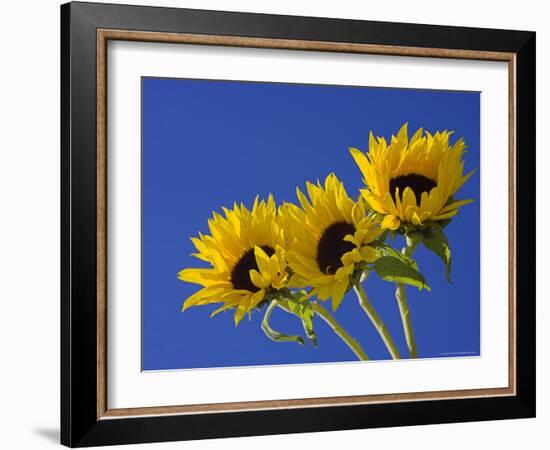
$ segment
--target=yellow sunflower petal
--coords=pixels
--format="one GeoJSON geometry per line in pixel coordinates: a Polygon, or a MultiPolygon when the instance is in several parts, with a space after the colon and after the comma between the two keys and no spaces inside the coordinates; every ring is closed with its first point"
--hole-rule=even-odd
{"type": "Polygon", "coordinates": [[[351,154],[351,155],[361,171],[364,177],[366,173],[368,173],[370,168],[370,164],[365,154],[361,151],[355,148],[350,148],[349,150],[351,154]]]}
{"type": "Polygon", "coordinates": [[[337,270],[334,275],[335,280],[340,282],[341,281],[348,277],[352,274],[354,269],[354,265],[353,264],[351,265],[343,266],[338,269],[337,270]]]}
{"type": "Polygon", "coordinates": [[[265,278],[257,271],[253,269],[249,271],[249,275],[252,282],[255,286],[261,289],[266,288],[270,285],[270,280],[265,278]]]}
{"type": "Polygon", "coordinates": [[[362,260],[368,263],[372,263],[376,261],[377,260],[379,256],[379,252],[374,248],[369,246],[365,246],[360,249],[360,252],[362,260]]]}
{"type": "Polygon", "coordinates": [[[447,213],[435,216],[433,216],[433,220],[442,220],[454,217],[458,212],[458,210],[452,210],[454,211],[447,212],[447,213]]]}
{"type": "Polygon", "coordinates": [[[462,206],[466,204],[468,204],[474,202],[474,200],[472,199],[468,199],[464,200],[456,201],[452,203],[451,203],[443,208],[439,211],[439,214],[443,214],[452,210],[457,209],[462,206]]]}
{"type": "Polygon", "coordinates": [[[340,305],[347,290],[349,283],[347,279],[336,284],[333,290],[332,297],[332,311],[336,311],[340,305]]]}
{"type": "Polygon", "coordinates": [[[264,298],[265,296],[265,292],[264,290],[260,290],[253,295],[250,302],[249,309],[250,310],[256,307],[260,301],[261,302],[264,298]]]}
{"type": "Polygon", "coordinates": [[[260,272],[263,273],[269,273],[269,257],[261,247],[255,245],[254,249],[254,253],[256,261],[257,264],[260,272]]]}
{"type": "Polygon", "coordinates": [[[183,281],[191,283],[198,284],[203,286],[207,286],[213,284],[218,281],[224,280],[226,277],[226,272],[220,272],[214,269],[204,268],[188,268],[181,270],[178,274],[178,278],[183,281]]]}
{"type": "Polygon", "coordinates": [[[386,215],[383,220],[381,224],[381,227],[385,229],[394,230],[398,229],[400,226],[400,222],[399,218],[393,215],[386,215]]]}

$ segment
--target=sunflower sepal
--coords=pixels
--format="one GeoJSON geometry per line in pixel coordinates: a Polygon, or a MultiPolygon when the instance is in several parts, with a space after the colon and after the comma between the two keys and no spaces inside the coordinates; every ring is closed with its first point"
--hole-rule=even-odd
{"type": "Polygon", "coordinates": [[[388,234],[388,235],[390,239],[390,243],[391,241],[393,243],[398,235],[399,235],[399,232],[396,230],[390,230],[388,234]]]}
{"type": "Polygon", "coordinates": [[[452,221],[451,217],[450,219],[449,217],[448,219],[446,219],[438,221],[438,225],[443,229],[447,227],[452,221]]]}

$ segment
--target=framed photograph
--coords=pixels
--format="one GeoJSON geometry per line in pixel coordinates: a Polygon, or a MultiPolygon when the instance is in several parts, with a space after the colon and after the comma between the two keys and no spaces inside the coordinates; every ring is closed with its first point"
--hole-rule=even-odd
{"type": "Polygon", "coordinates": [[[61,442],[70,447],[531,417],[535,416],[535,33],[530,32],[70,2],[61,7],[62,221],[61,442]]]}

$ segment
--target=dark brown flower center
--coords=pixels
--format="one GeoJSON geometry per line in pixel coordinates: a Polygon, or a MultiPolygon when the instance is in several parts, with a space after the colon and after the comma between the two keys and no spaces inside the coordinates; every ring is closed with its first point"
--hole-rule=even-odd
{"type": "MultiPolygon", "coordinates": [[[[247,250],[233,268],[231,272],[230,280],[234,289],[239,290],[244,289],[253,292],[260,291],[252,282],[249,275],[250,270],[259,270],[254,253],[254,248],[251,249],[247,250]]],[[[259,246],[268,256],[272,256],[275,252],[273,248],[267,245],[259,246]]]]}
{"type": "Polygon", "coordinates": [[[354,234],[356,230],[352,224],[343,221],[334,223],[327,228],[323,233],[317,245],[317,250],[316,259],[319,269],[326,274],[335,274],[338,268],[343,266],[341,259],[342,255],[354,249],[355,245],[350,242],[343,240],[346,235],[354,234]]]}
{"type": "Polygon", "coordinates": [[[405,188],[410,187],[415,195],[417,204],[419,204],[423,192],[429,193],[433,188],[437,186],[437,183],[431,179],[422,175],[415,174],[411,174],[398,176],[390,180],[390,193],[395,203],[396,199],[396,189],[399,188],[399,195],[401,201],[405,188]]]}

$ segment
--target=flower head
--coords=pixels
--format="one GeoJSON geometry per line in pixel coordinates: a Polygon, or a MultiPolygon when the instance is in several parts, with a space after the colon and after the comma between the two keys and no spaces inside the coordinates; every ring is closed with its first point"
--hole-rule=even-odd
{"type": "Polygon", "coordinates": [[[474,200],[455,200],[454,196],[459,189],[474,172],[463,175],[464,163],[462,157],[466,146],[462,137],[451,146],[448,140],[453,132],[445,131],[437,132],[433,135],[419,128],[409,141],[407,124],[404,124],[396,136],[392,136],[389,144],[383,138],[376,138],[370,132],[369,149],[367,154],[355,148],[349,149],[363,176],[367,188],[361,190],[361,194],[373,210],[383,216],[382,227],[391,230],[397,230],[404,224],[410,224],[416,227],[422,227],[427,222],[449,219],[457,214],[459,207],[474,200]]]}
{"type": "Polygon", "coordinates": [[[203,286],[200,290],[185,300],[183,310],[192,306],[219,303],[224,303],[213,315],[228,309],[235,309],[235,323],[238,324],[245,314],[253,310],[266,296],[269,290],[284,288],[288,277],[285,258],[285,242],[277,215],[277,209],[271,194],[267,201],[259,201],[257,197],[251,211],[243,205],[234,205],[233,209],[223,208],[224,216],[214,212],[209,222],[210,236],[199,233],[199,237],[191,239],[198,252],[192,255],[210,264],[210,268],[188,268],[179,272],[178,276],[181,280],[203,286]]]}
{"type": "Polygon", "coordinates": [[[285,203],[281,208],[281,219],[287,233],[288,243],[287,261],[293,273],[288,286],[300,288],[313,287],[311,293],[323,301],[331,297],[334,311],[339,306],[350,283],[350,278],[360,262],[373,263],[377,258],[378,254],[376,249],[368,245],[378,237],[382,231],[371,217],[366,216],[366,209],[362,199],[356,202],[349,197],[342,183],[333,173],[326,178],[324,185],[306,183],[309,199],[297,188],[297,193],[300,205],[285,203]]]}

